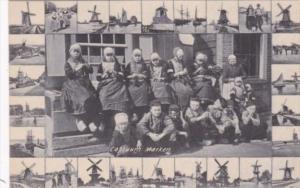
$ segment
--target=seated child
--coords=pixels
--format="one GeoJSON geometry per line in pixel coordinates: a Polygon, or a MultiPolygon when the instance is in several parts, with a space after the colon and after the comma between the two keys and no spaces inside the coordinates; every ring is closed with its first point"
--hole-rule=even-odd
{"type": "Polygon", "coordinates": [[[136,146],[136,140],[135,133],[132,128],[131,126],[130,128],[128,116],[126,113],[117,113],[114,118],[115,120],[115,127],[110,144],[109,143],[110,152],[115,156],[119,156],[117,157],[131,155],[135,152],[129,151],[130,148],[135,148],[136,146]]]}
{"type": "Polygon", "coordinates": [[[173,104],[169,106],[169,116],[172,120],[176,129],[172,136],[175,136],[176,138],[177,143],[182,146],[186,146],[187,148],[191,147],[189,145],[189,128],[187,123],[184,119],[181,111],[179,106],[175,104],[173,104]]]}

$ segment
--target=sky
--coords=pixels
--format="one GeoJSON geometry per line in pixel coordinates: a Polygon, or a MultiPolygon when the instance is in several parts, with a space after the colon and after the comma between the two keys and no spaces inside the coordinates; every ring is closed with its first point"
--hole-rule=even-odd
{"type": "Polygon", "coordinates": [[[28,34],[24,35],[10,35],[9,40],[9,44],[20,44],[24,41],[26,41],[26,45],[44,45],[45,43],[45,36],[41,34],[28,34]]]}
{"type": "MultiPolygon", "coordinates": [[[[183,10],[186,11],[186,9],[188,9],[190,14],[190,18],[194,18],[195,16],[195,10],[197,6],[197,17],[200,18],[206,18],[206,1],[184,1],[180,0],[182,1],[174,1],[174,17],[177,18],[181,18],[179,11],[181,9],[181,5],[183,6],[183,10]]],[[[185,19],[185,16],[184,17],[185,19]]]]}
{"type": "Polygon", "coordinates": [[[89,11],[93,11],[94,9],[94,5],[96,5],[96,12],[100,13],[100,15],[98,15],[98,18],[104,22],[108,22],[109,16],[109,1],[78,1],[78,21],[80,22],[89,21],[92,15],[92,13],[87,12],[89,11]]]}
{"type": "Polygon", "coordinates": [[[284,168],[286,165],[286,160],[288,160],[288,167],[294,167],[294,169],[292,172],[292,177],[295,178],[300,178],[300,158],[288,158],[286,157],[282,158],[278,158],[274,157],[273,159],[272,166],[273,170],[272,177],[273,180],[282,180],[284,175],[282,170],[278,170],[281,168],[284,168]]]}
{"type": "Polygon", "coordinates": [[[300,13],[299,15],[300,9],[300,5],[299,1],[279,1],[273,0],[272,3],[272,21],[273,23],[278,22],[282,19],[282,15],[281,15],[277,17],[276,15],[278,15],[281,11],[282,10],[278,7],[277,3],[280,3],[283,8],[285,8],[289,6],[290,5],[292,5],[293,6],[289,9],[290,11],[291,20],[296,23],[300,23],[300,13]]]}
{"type": "Polygon", "coordinates": [[[17,76],[19,69],[25,73],[27,73],[28,76],[33,79],[37,79],[45,70],[45,66],[43,65],[33,65],[25,66],[15,65],[11,65],[9,71],[9,76],[15,78],[17,76]]]}
{"type": "Polygon", "coordinates": [[[45,108],[45,97],[43,96],[10,96],[9,99],[9,103],[10,105],[21,104],[23,107],[24,110],[27,102],[28,106],[29,104],[30,109],[37,108],[45,108]]]}
{"type": "MultiPolygon", "coordinates": [[[[226,161],[230,161],[229,162],[227,165],[228,168],[229,182],[233,182],[233,180],[239,177],[239,158],[216,158],[222,166],[226,161]]],[[[208,164],[207,162],[208,169],[207,174],[207,178],[209,181],[213,179],[215,173],[219,170],[219,166],[218,165],[215,161],[214,158],[208,158],[208,164]]]]}
{"type": "Polygon", "coordinates": [[[54,3],[57,7],[58,8],[69,8],[75,5],[76,4],[76,0],[60,1],[54,0],[56,1],[47,0],[50,2],[54,3]]]}
{"type": "Polygon", "coordinates": [[[36,173],[40,175],[46,174],[45,173],[45,169],[44,158],[11,158],[10,161],[10,174],[13,175],[18,175],[26,168],[22,165],[22,161],[24,162],[27,167],[30,167],[33,163],[37,164],[32,168],[31,169],[35,175],[36,173]]]}
{"type": "Polygon", "coordinates": [[[296,113],[300,113],[300,105],[299,94],[298,96],[296,95],[273,95],[272,98],[272,113],[276,113],[279,112],[280,109],[281,111],[282,105],[285,102],[286,105],[292,110],[296,113]]]}
{"type": "MultiPolygon", "coordinates": [[[[142,4],[142,21],[144,25],[150,25],[152,22],[153,16],[154,18],[156,8],[160,7],[163,5],[163,1],[159,0],[152,0],[154,1],[148,0],[144,0],[142,4]]],[[[169,19],[173,20],[174,17],[173,12],[173,7],[174,9],[173,1],[167,0],[164,1],[165,7],[168,10],[167,13],[169,19]]]]}
{"type": "Polygon", "coordinates": [[[253,177],[254,177],[253,170],[254,168],[252,167],[256,162],[258,159],[258,165],[261,165],[260,169],[259,167],[260,174],[266,170],[267,170],[271,173],[272,173],[271,166],[272,165],[271,162],[272,162],[271,158],[240,158],[240,178],[243,180],[247,180],[253,177]]]}
{"type": "Polygon", "coordinates": [[[40,139],[40,140],[45,138],[44,131],[44,127],[11,127],[10,130],[10,139],[13,140],[25,140],[27,135],[27,131],[32,130],[32,135],[34,136],[34,140],[40,139]]]}
{"type": "MultiPolygon", "coordinates": [[[[87,169],[93,164],[86,158],[78,158],[78,177],[80,177],[86,184],[91,179],[89,175],[91,171],[91,168],[88,172],[87,169]]],[[[102,172],[100,172],[100,177],[102,177],[106,179],[106,180],[109,179],[109,158],[89,158],[96,163],[98,160],[102,159],[102,160],[98,165],[99,168],[102,169],[102,172]]]]}
{"type": "MultiPolygon", "coordinates": [[[[65,169],[65,165],[67,162],[65,158],[46,158],[46,173],[58,171],[64,170],[65,169]]],[[[71,164],[75,167],[75,170],[77,170],[77,159],[75,158],[66,158],[70,161],[72,160],[71,164]]]]}
{"type": "Polygon", "coordinates": [[[122,1],[112,0],[114,1],[110,1],[110,15],[115,16],[117,16],[119,13],[120,18],[122,13],[122,8],[124,8],[127,13],[127,19],[130,19],[131,16],[136,16],[139,22],[140,20],[141,22],[141,1],[134,1],[120,0],[122,1]]]}
{"type": "Polygon", "coordinates": [[[196,162],[201,162],[201,168],[202,166],[201,172],[207,171],[206,170],[206,158],[175,158],[175,171],[179,171],[181,173],[187,175],[185,176],[189,176],[193,175],[193,177],[195,177],[196,167],[196,162]]]}
{"type": "Polygon", "coordinates": [[[131,168],[134,175],[135,175],[138,169],[140,175],[142,175],[142,158],[111,158],[110,165],[114,167],[117,176],[118,176],[120,172],[121,167],[125,168],[127,173],[131,168]]]}
{"type": "Polygon", "coordinates": [[[300,64],[287,64],[289,65],[283,64],[285,65],[280,64],[272,65],[272,81],[278,80],[277,79],[281,73],[283,74],[283,78],[286,80],[293,80],[294,78],[292,77],[290,77],[296,73],[300,76],[300,64]]]}
{"type": "Polygon", "coordinates": [[[272,44],[275,45],[291,45],[292,43],[296,43],[300,45],[300,33],[296,33],[292,34],[293,33],[289,33],[285,34],[272,34],[272,44]]]}
{"type": "Polygon", "coordinates": [[[227,17],[230,22],[230,24],[238,24],[238,1],[207,1],[207,10],[209,10],[207,13],[207,20],[208,24],[212,22],[213,20],[216,24],[219,18],[220,12],[219,10],[223,7],[223,9],[227,10],[227,17]]]}
{"type": "MultiPolygon", "coordinates": [[[[17,25],[21,25],[22,23],[22,16],[21,11],[27,12],[27,8],[26,1],[10,1],[9,6],[9,24],[17,25]]],[[[37,2],[30,1],[29,4],[30,13],[37,14],[34,16],[30,16],[32,24],[35,24],[44,25],[44,1],[35,1],[37,2]]]]}
{"type": "MultiPolygon", "coordinates": [[[[162,168],[163,174],[164,176],[165,174],[166,178],[173,178],[174,176],[174,158],[160,158],[160,163],[159,161],[158,167],[161,168],[162,168]]],[[[159,159],[159,158],[143,158],[143,176],[145,179],[154,178],[156,178],[155,174],[154,176],[155,177],[151,176],[153,172],[154,168],[154,167],[157,163],[159,159]]]]}
{"type": "Polygon", "coordinates": [[[266,11],[270,11],[271,9],[271,1],[267,1],[269,0],[265,1],[253,1],[255,2],[251,1],[239,1],[239,7],[240,7],[248,8],[249,5],[251,5],[254,7],[252,8],[256,8],[256,6],[259,2],[260,6],[260,8],[262,8],[266,11]]]}
{"type": "Polygon", "coordinates": [[[272,128],[272,140],[275,141],[292,141],[293,139],[293,133],[294,129],[295,131],[299,136],[300,134],[300,127],[292,126],[283,126],[285,127],[279,126],[277,126],[272,128]]]}

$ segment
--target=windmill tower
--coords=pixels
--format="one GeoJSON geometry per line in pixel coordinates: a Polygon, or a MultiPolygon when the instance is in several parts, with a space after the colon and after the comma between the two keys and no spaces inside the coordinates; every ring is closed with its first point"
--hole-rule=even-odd
{"type": "Polygon", "coordinates": [[[201,162],[195,162],[196,164],[196,178],[201,178],[202,177],[201,172],[202,174],[202,169],[201,162]]]}
{"type": "Polygon", "coordinates": [[[157,180],[158,178],[161,182],[162,181],[164,180],[164,176],[163,173],[162,168],[158,167],[160,160],[161,159],[159,159],[156,164],[155,166],[154,164],[154,169],[151,176],[152,178],[155,174],[157,180]]]}
{"type": "Polygon", "coordinates": [[[28,167],[24,162],[23,160],[21,163],[23,165],[24,169],[25,170],[21,171],[20,176],[26,183],[26,184],[30,184],[33,176],[34,175],[32,169],[36,164],[34,163],[32,164],[28,167]]]}
{"type": "Polygon", "coordinates": [[[262,166],[260,165],[258,165],[258,159],[253,166],[252,164],[253,169],[253,173],[254,175],[253,179],[255,179],[258,183],[260,178],[259,176],[260,174],[259,168],[262,166]]]}
{"type": "Polygon", "coordinates": [[[294,169],[294,167],[288,167],[288,160],[286,160],[286,163],[284,168],[281,168],[279,169],[284,171],[284,173],[283,180],[286,181],[293,179],[292,176],[292,172],[294,169]]]}
{"type": "Polygon", "coordinates": [[[100,21],[98,16],[101,14],[98,12],[96,12],[97,7],[98,6],[94,5],[94,9],[92,10],[87,11],[92,14],[89,22],[99,22],[100,21]]]}
{"type": "Polygon", "coordinates": [[[218,182],[222,185],[220,186],[228,185],[229,183],[228,169],[226,165],[230,162],[228,161],[226,161],[222,166],[216,158],[215,161],[218,165],[219,169],[218,170],[214,175],[216,176],[217,182],[218,182]]]}
{"type": "Polygon", "coordinates": [[[77,172],[74,171],[76,171],[75,168],[72,163],[72,160],[70,160],[66,158],[64,159],[66,160],[64,172],[65,174],[65,178],[69,185],[71,185],[71,175],[77,172]]]}
{"type": "Polygon", "coordinates": [[[280,25],[284,27],[289,27],[293,24],[292,23],[290,16],[290,11],[289,9],[293,6],[291,5],[287,6],[289,7],[283,8],[280,3],[277,3],[277,6],[280,8],[281,12],[277,15],[275,16],[278,17],[282,15],[282,18],[280,22],[279,21],[279,25],[280,25]]]}
{"type": "Polygon", "coordinates": [[[97,166],[101,163],[102,159],[101,159],[96,162],[92,161],[89,157],[88,160],[88,161],[93,164],[88,168],[85,170],[87,171],[91,170],[91,173],[89,175],[91,178],[90,183],[94,185],[98,183],[99,182],[98,177],[99,179],[100,173],[98,172],[102,172],[102,169],[97,166]]]}
{"type": "Polygon", "coordinates": [[[221,4],[221,9],[217,11],[220,11],[219,19],[218,20],[218,24],[225,25],[227,25],[229,21],[227,17],[227,10],[223,9],[223,4],[221,4]]]}
{"type": "Polygon", "coordinates": [[[295,129],[293,131],[293,139],[294,143],[297,143],[299,140],[298,135],[295,129]]]}
{"type": "Polygon", "coordinates": [[[26,3],[27,7],[27,12],[22,11],[21,13],[22,15],[22,25],[29,26],[31,26],[32,25],[30,16],[36,16],[36,14],[30,13],[29,4],[28,0],[26,3]]]}

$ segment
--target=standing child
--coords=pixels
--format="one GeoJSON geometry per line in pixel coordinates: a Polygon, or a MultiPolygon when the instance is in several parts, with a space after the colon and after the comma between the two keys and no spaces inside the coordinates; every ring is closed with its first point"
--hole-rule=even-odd
{"type": "Polygon", "coordinates": [[[81,54],[81,48],[79,44],[73,44],[70,48],[69,52],[70,56],[65,65],[65,72],[67,79],[64,83],[62,89],[62,94],[63,102],[65,110],[75,116],[76,120],[76,125],[79,131],[85,131],[89,127],[90,131],[95,132],[97,128],[100,124],[99,116],[100,110],[100,104],[96,96],[96,92],[89,78],[89,74],[93,72],[92,68],[85,62],[81,54]]]}

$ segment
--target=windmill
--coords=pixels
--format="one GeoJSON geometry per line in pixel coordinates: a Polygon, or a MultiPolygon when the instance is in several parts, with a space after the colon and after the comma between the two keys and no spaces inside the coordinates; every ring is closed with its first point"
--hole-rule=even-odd
{"type": "Polygon", "coordinates": [[[30,16],[36,16],[36,14],[30,13],[29,4],[28,0],[26,3],[27,7],[27,12],[21,11],[22,17],[22,25],[29,26],[31,26],[32,25],[30,16]]]}
{"type": "Polygon", "coordinates": [[[31,164],[29,167],[23,162],[25,161],[22,161],[21,164],[23,165],[24,169],[20,174],[21,178],[23,178],[24,181],[28,183],[30,183],[33,176],[34,175],[32,169],[36,164],[36,163],[31,164]]]}
{"type": "Polygon", "coordinates": [[[284,171],[284,173],[283,180],[286,181],[293,179],[292,176],[292,172],[294,169],[294,167],[288,167],[288,160],[286,160],[286,163],[284,168],[281,168],[279,169],[284,171]]]}
{"type": "Polygon", "coordinates": [[[230,184],[229,183],[228,179],[229,179],[228,173],[228,169],[226,165],[230,162],[228,161],[226,161],[222,166],[217,159],[214,159],[216,163],[217,163],[219,168],[217,172],[213,175],[215,175],[217,180],[221,185],[221,186],[226,185],[230,184]]]}
{"type": "Polygon", "coordinates": [[[297,143],[299,140],[298,135],[295,129],[293,131],[293,139],[294,143],[297,143]]]}
{"type": "Polygon", "coordinates": [[[153,177],[155,173],[156,177],[156,179],[160,179],[158,180],[163,181],[164,180],[164,176],[162,170],[163,169],[158,167],[160,160],[159,158],[157,162],[155,166],[154,164],[154,169],[151,176],[152,177],[153,177]]]}
{"type": "Polygon", "coordinates": [[[220,11],[219,19],[218,20],[218,24],[225,25],[227,25],[229,21],[227,17],[227,10],[223,9],[223,4],[221,4],[221,9],[217,11],[220,11]]]}
{"type": "Polygon", "coordinates": [[[277,15],[275,16],[278,17],[282,15],[282,18],[280,22],[279,21],[279,25],[283,26],[284,27],[289,27],[291,26],[293,22],[291,20],[290,15],[290,11],[289,9],[293,6],[291,5],[290,5],[285,8],[282,7],[280,3],[277,3],[277,6],[280,8],[281,12],[277,15]]]}
{"type": "Polygon", "coordinates": [[[254,178],[256,178],[257,182],[258,182],[260,178],[259,177],[260,172],[259,169],[262,165],[258,165],[258,161],[257,159],[254,165],[252,165],[253,169],[254,178]]]}
{"type": "Polygon", "coordinates": [[[100,12],[96,12],[97,7],[95,4],[94,7],[93,11],[91,10],[87,11],[92,14],[92,15],[89,22],[99,22],[100,21],[98,16],[100,15],[100,12]]]}
{"type": "Polygon", "coordinates": [[[100,175],[101,174],[97,172],[100,171],[98,172],[102,172],[102,169],[98,167],[98,164],[100,164],[102,160],[103,159],[101,159],[96,162],[92,161],[89,157],[88,160],[88,161],[92,163],[92,165],[88,168],[85,170],[87,171],[91,170],[91,174],[88,175],[91,177],[90,183],[91,182],[92,184],[96,184],[98,183],[98,179],[100,175]]]}
{"type": "Polygon", "coordinates": [[[65,172],[65,178],[69,185],[71,185],[71,175],[76,173],[75,170],[76,172],[75,168],[72,163],[72,160],[70,160],[66,158],[64,159],[66,160],[64,174],[65,172]]]}

